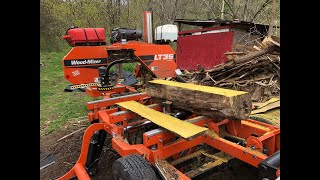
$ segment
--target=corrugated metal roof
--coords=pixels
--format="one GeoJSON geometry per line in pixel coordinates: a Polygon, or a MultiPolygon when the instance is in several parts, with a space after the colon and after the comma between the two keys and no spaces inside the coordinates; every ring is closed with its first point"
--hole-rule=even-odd
{"type": "MultiPolygon", "coordinates": [[[[235,20],[224,20],[218,19],[210,20],[212,19],[207,20],[203,20],[185,19],[175,19],[174,22],[182,24],[192,25],[196,26],[209,27],[216,25],[234,25],[234,28],[243,29],[249,29],[255,26],[258,28],[267,28],[268,30],[269,25],[267,25],[256,23],[249,22],[245,21],[235,20]]],[[[281,28],[278,26],[273,26],[276,28],[281,28]]]]}

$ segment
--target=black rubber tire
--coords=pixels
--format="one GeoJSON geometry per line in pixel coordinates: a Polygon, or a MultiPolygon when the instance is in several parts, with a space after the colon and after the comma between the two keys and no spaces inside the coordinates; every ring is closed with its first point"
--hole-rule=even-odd
{"type": "Polygon", "coordinates": [[[126,156],[120,158],[114,162],[112,169],[113,176],[115,180],[154,180],[158,179],[154,171],[149,163],[144,158],[139,155],[135,154],[130,155],[126,156]]]}

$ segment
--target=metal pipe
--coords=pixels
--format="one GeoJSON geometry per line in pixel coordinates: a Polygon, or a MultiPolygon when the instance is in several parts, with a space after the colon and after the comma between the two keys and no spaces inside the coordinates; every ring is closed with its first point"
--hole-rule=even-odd
{"type": "Polygon", "coordinates": [[[153,122],[151,121],[147,121],[143,122],[143,123],[130,126],[128,126],[125,128],[124,129],[126,132],[132,129],[140,128],[140,127],[151,124],[153,122]]]}
{"type": "Polygon", "coordinates": [[[278,170],[278,166],[280,166],[280,150],[275,153],[262,161],[258,166],[259,171],[259,175],[261,179],[265,178],[270,179],[276,179],[277,177],[276,173],[278,170]]]}
{"type": "Polygon", "coordinates": [[[143,26],[144,24],[143,38],[144,42],[149,43],[153,43],[153,35],[152,30],[153,32],[152,21],[152,13],[151,9],[144,12],[144,21],[143,26]]]}
{"type": "Polygon", "coordinates": [[[111,98],[99,100],[87,102],[88,105],[98,103],[106,102],[115,100],[123,98],[133,97],[136,96],[140,96],[146,93],[135,93],[137,94],[132,94],[124,96],[111,98]]]}
{"type": "Polygon", "coordinates": [[[106,137],[107,134],[106,131],[102,130],[98,131],[95,131],[92,137],[91,138],[88,150],[87,161],[86,159],[85,167],[88,173],[88,174],[93,175],[96,173],[97,166],[100,158],[103,147],[106,137]]]}
{"type": "Polygon", "coordinates": [[[270,166],[276,167],[280,166],[280,150],[276,152],[260,163],[262,164],[266,164],[270,166]]]}

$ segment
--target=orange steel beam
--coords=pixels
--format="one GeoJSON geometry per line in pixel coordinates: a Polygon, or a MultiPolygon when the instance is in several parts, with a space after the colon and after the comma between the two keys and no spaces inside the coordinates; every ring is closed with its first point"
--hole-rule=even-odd
{"type": "Polygon", "coordinates": [[[98,91],[97,88],[87,88],[86,90],[86,94],[92,97],[98,97],[102,96],[106,94],[120,94],[125,92],[126,91],[126,87],[124,86],[118,86],[118,85],[114,87],[114,89],[107,91],[98,91]]]}
{"type": "Polygon", "coordinates": [[[258,167],[258,164],[262,161],[268,157],[268,156],[250,148],[241,146],[229,141],[219,137],[211,138],[213,137],[207,137],[205,143],[228,154],[237,158],[243,161],[256,167],[258,167]]]}
{"type": "Polygon", "coordinates": [[[142,155],[146,155],[147,159],[149,159],[151,154],[151,150],[146,147],[145,146],[141,144],[135,145],[131,145],[124,141],[123,137],[119,135],[113,138],[112,139],[112,145],[113,149],[114,149],[122,156],[124,156],[137,153],[138,154],[142,155]]]}
{"type": "Polygon", "coordinates": [[[117,84],[112,90],[104,91],[98,91],[96,87],[94,87],[86,88],[86,94],[92,97],[96,97],[105,96],[105,98],[109,98],[111,94],[121,94],[127,92],[136,92],[138,91],[134,88],[129,86],[126,86],[121,84],[117,84]]]}
{"type": "Polygon", "coordinates": [[[90,178],[86,170],[85,169],[83,164],[79,163],[78,162],[75,166],[74,170],[76,175],[77,176],[79,180],[90,180],[90,178]]]}
{"type": "Polygon", "coordinates": [[[81,152],[78,160],[75,166],[66,174],[58,179],[59,180],[67,180],[72,178],[76,176],[79,178],[77,179],[81,179],[85,180],[90,179],[84,168],[84,165],[87,159],[88,150],[89,148],[90,140],[95,131],[101,130],[104,129],[105,124],[103,123],[97,123],[90,125],[85,132],[83,137],[82,144],[81,152]]]}
{"type": "Polygon", "coordinates": [[[133,94],[124,96],[111,98],[107,99],[99,100],[95,101],[87,102],[87,108],[88,110],[99,109],[103,107],[106,107],[114,105],[118,102],[121,102],[133,100],[141,102],[150,97],[147,94],[143,93],[136,93],[138,94],[133,94]]]}
{"type": "Polygon", "coordinates": [[[87,109],[89,110],[93,110],[93,116],[89,117],[91,121],[95,119],[98,119],[98,111],[99,109],[109,107],[116,104],[116,103],[120,102],[133,100],[138,101],[141,103],[148,100],[150,98],[147,94],[143,93],[136,93],[138,94],[133,94],[124,96],[111,98],[107,99],[99,100],[95,101],[87,102],[87,109]]]}

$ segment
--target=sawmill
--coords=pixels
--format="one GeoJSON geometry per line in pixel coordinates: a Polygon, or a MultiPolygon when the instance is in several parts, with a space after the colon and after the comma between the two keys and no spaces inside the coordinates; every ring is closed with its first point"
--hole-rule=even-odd
{"type": "Polygon", "coordinates": [[[73,27],[67,30],[64,38],[72,48],[62,60],[65,79],[72,84],[65,91],[81,89],[89,96],[100,99],[87,102],[88,120],[90,124],[83,135],[81,152],[79,158],[72,168],[58,180],[65,180],[75,178],[82,180],[92,179],[99,170],[99,163],[104,146],[109,146],[121,156],[113,163],[111,176],[117,179],[139,180],[144,179],[192,179],[212,170],[220,168],[233,159],[238,159],[257,168],[261,179],[280,179],[280,38],[263,34],[256,25],[244,22],[225,20],[194,21],[176,20],[178,25],[168,24],[153,28],[151,9],[143,13],[144,31],[131,28],[114,28],[111,34],[109,46],[106,42],[105,30],[101,28],[85,28],[73,27]],[[235,43],[234,28],[244,24],[251,31],[260,32],[259,39],[251,42],[252,46],[235,43]],[[123,70],[123,64],[135,63],[135,71],[130,75],[123,70]],[[197,25],[195,29],[182,30],[181,24],[197,25]],[[108,135],[112,139],[110,144],[105,145],[105,140],[108,135]],[[171,46],[172,42],[177,44],[176,52],[171,46]]]}

